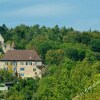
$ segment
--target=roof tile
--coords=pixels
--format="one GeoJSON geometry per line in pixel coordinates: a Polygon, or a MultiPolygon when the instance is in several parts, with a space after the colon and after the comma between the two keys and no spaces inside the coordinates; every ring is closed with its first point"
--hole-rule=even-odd
{"type": "Polygon", "coordinates": [[[39,56],[35,50],[11,50],[7,51],[7,52],[2,59],[3,60],[23,60],[27,61],[28,59],[28,61],[37,60],[42,60],[39,56]]]}

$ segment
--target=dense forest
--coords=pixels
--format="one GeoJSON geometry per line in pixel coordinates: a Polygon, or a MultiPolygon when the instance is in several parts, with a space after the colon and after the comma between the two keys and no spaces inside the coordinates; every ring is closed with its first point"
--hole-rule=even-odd
{"type": "MultiPolygon", "coordinates": [[[[2,82],[7,81],[14,81],[16,84],[6,93],[4,93],[0,92],[0,98],[4,97],[7,100],[73,100],[100,100],[100,95],[99,97],[100,91],[100,32],[96,30],[92,31],[91,28],[89,31],[85,31],[81,32],[73,29],[74,28],[69,28],[63,27],[59,28],[58,25],[57,25],[53,27],[52,28],[43,26],[41,27],[38,25],[31,26],[27,26],[22,24],[22,25],[17,26],[14,28],[8,28],[4,25],[0,26],[0,33],[4,38],[6,43],[10,43],[10,44],[14,42],[16,46],[16,49],[35,49],[41,57],[43,60],[43,62],[46,66],[46,70],[44,75],[42,79],[31,79],[33,78],[21,79],[13,78],[13,77],[10,72],[0,71],[0,75],[4,76],[2,82]]],[[[0,48],[1,52],[3,51],[0,48]]]]}

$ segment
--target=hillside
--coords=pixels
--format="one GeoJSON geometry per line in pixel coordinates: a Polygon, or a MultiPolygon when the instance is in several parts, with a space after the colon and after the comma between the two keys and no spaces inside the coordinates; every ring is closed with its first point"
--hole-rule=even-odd
{"type": "MultiPolygon", "coordinates": [[[[68,28],[64,27],[60,28],[56,25],[56,26],[52,28],[43,26],[41,28],[39,25],[29,26],[24,25],[20,25],[14,28],[8,29],[5,25],[1,25],[3,26],[0,26],[0,32],[4,38],[6,43],[12,43],[14,42],[16,46],[16,49],[35,49],[40,55],[43,60],[44,64],[46,65],[46,69],[45,74],[42,79],[33,80],[29,79],[25,80],[19,80],[19,84],[15,84],[13,88],[9,90],[7,96],[6,95],[6,100],[19,100],[20,97],[20,100],[72,100],[72,98],[74,98],[78,95],[84,92],[85,90],[86,89],[94,84],[98,81],[100,81],[100,76],[99,78],[100,72],[100,32],[95,30],[91,31],[92,30],[82,32],[74,30],[73,28],[68,28]]],[[[98,85],[94,87],[88,92],[86,92],[76,100],[100,100],[100,95],[99,97],[100,91],[100,84],[98,84],[98,85]]]]}

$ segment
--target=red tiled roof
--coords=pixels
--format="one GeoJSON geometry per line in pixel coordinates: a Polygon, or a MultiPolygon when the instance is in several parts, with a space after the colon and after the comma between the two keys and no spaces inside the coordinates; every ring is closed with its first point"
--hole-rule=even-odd
{"type": "Polygon", "coordinates": [[[7,52],[2,59],[3,60],[13,60],[11,61],[16,60],[17,61],[18,60],[22,60],[26,61],[29,60],[27,61],[38,60],[42,60],[39,56],[35,50],[11,50],[7,51],[7,52]]]}

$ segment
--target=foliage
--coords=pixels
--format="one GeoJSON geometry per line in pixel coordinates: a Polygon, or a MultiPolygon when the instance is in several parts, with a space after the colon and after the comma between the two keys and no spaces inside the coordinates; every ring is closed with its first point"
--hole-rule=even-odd
{"type": "Polygon", "coordinates": [[[77,62],[76,64],[72,64],[72,61],[66,61],[71,63],[67,64],[66,64],[62,66],[55,66],[49,67],[48,71],[50,72],[46,74],[48,75],[39,81],[39,86],[37,91],[33,96],[33,98],[40,99],[38,100],[51,99],[49,100],[53,99],[70,100],[76,95],[80,93],[88,87],[93,84],[94,81],[95,83],[95,79],[94,77],[97,73],[98,75],[98,70],[99,70],[98,68],[100,67],[98,62],[94,63],[95,64],[88,63],[88,61],[77,62]],[[72,66],[72,67],[69,71],[68,68],[67,70],[68,66],[72,66]]]}
{"type": "Polygon", "coordinates": [[[46,55],[46,60],[49,65],[52,64],[56,64],[56,65],[60,64],[61,60],[63,59],[64,51],[60,49],[56,50],[49,50],[46,55]],[[58,57],[58,55],[59,55],[59,56],[58,57]]]}
{"type": "Polygon", "coordinates": [[[100,39],[92,39],[90,42],[90,46],[93,51],[96,52],[100,52],[100,39]]]}
{"type": "Polygon", "coordinates": [[[79,49],[73,48],[67,48],[65,52],[65,55],[69,56],[67,57],[69,58],[76,61],[80,60],[80,61],[84,59],[85,57],[85,51],[81,49],[77,50],[79,49]]]}
{"type": "Polygon", "coordinates": [[[10,81],[11,82],[12,81],[16,81],[17,80],[12,74],[12,73],[5,70],[0,70],[0,82],[6,82],[10,81]]]}
{"type": "Polygon", "coordinates": [[[38,85],[38,79],[28,78],[24,79],[19,79],[17,83],[17,84],[14,85],[14,87],[12,87],[9,91],[7,95],[8,100],[13,100],[14,97],[14,100],[16,100],[20,98],[22,98],[19,100],[31,100],[32,99],[32,95],[36,92],[38,85]],[[15,96],[15,97],[12,96],[16,95],[15,96]]]}
{"type": "MultiPolygon", "coordinates": [[[[5,39],[6,44],[10,41],[10,43],[11,43],[15,42],[16,48],[17,49],[35,49],[40,55],[43,60],[43,61],[46,65],[47,63],[46,72],[43,78],[39,80],[29,79],[23,79],[17,80],[18,82],[8,91],[7,98],[9,100],[18,100],[16,99],[25,100],[32,100],[30,99],[37,100],[70,100],[75,97],[85,89],[93,84],[96,80],[95,76],[99,75],[100,73],[100,32],[95,30],[96,31],[91,31],[83,32],[77,31],[72,28],[68,28],[64,27],[61,28],[57,25],[53,27],[52,28],[43,26],[42,27],[38,26],[40,25],[28,26],[22,24],[20,25],[10,29],[5,26],[7,25],[4,25],[0,26],[0,32],[5,39]]],[[[87,100],[91,97],[91,100],[96,96],[98,100],[100,99],[98,89],[99,91],[100,87],[93,89],[93,93],[89,94],[87,92],[85,95],[87,100]]],[[[10,73],[8,72],[0,71],[0,75],[4,76],[3,77],[3,81],[10,81],[14,80],[10,73]]],[[[2,50],[0,48],[0,50],[3,54],[2,50]]]]}

